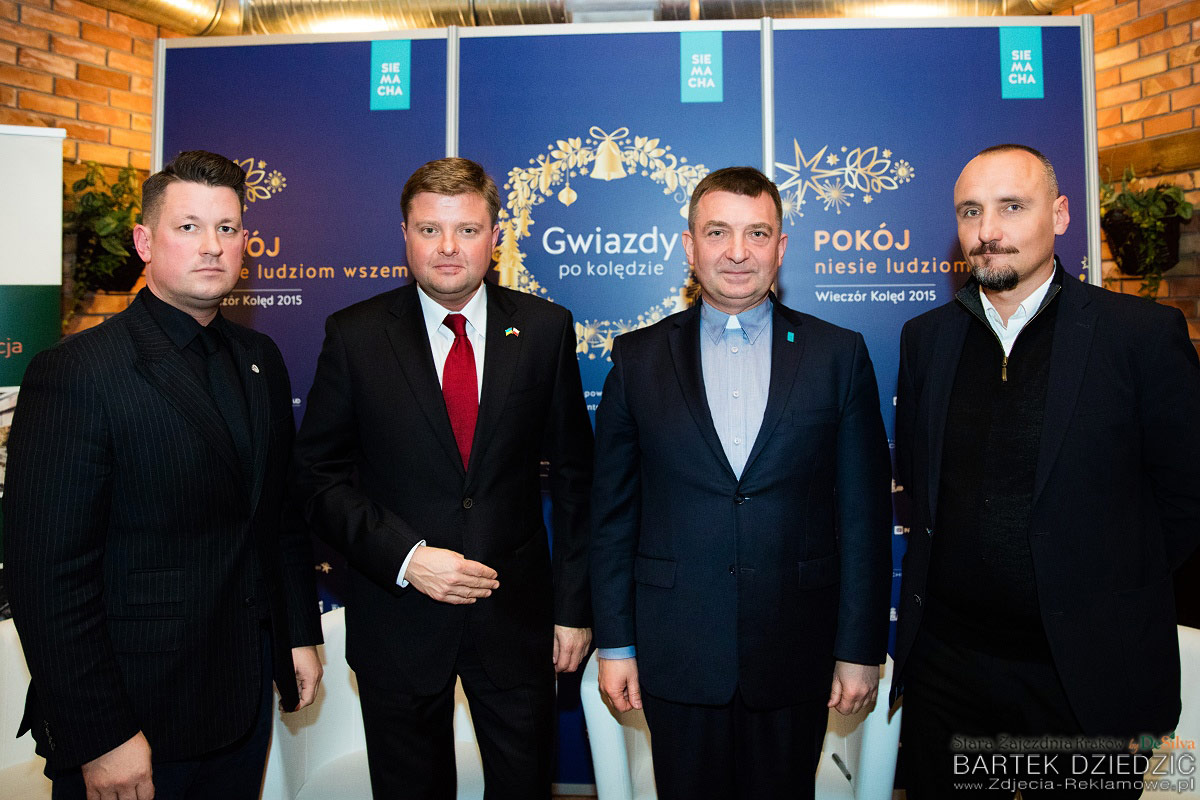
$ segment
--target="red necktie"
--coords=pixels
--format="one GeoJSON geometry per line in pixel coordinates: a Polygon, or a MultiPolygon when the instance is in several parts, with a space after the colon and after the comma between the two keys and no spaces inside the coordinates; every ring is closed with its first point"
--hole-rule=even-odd
{"type": "Polygon", "coordinates": [[[447,410],[456,442],[462,458],[464,469],[468,466],[473,437],[478,413],[477,373],[473,349],[466,332],[466,318],[460,314],[448,314],[443,322],[454,334],[455,338],[444,365],[442,387],[447,410]]]}

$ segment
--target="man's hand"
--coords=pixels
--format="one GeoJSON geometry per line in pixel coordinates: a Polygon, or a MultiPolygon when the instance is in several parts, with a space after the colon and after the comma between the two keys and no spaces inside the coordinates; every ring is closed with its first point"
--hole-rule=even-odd
{"type": "Polygon", "coordinates": [[[585,656],[591,642],[592,633],[590,628],[579,628],[554,625],[553,659],[556,673],[573,672],[577,669],[585,656]]]}
{"type": "Polygon", "coordinates": [[[879,678],[879,667],[875,665],[862,665],[848,662],[836,661],[830,697],[826,707],[836,708],[838,712],[844,715],[854,714],[864,708],[873,709],[877,698],[879,678]]]}
{"type": "Polygon", "coordinates": [[[474,604],[478,598],[490,596],[491,592],[499,587],[496,571],[482,563],[465,559],[461,554],[447,549],[419,545],[413,553],[404,578],[419,591],[435,600],[452,604],[474,604]]]}
{"type": "Polygon", "coordinates": [[[616,711],[621,712],[642,708],[636,658],[612,659],[599,658],[599,686],[602,694],[616,711]]]}
{"type": "Polygon", "coordinates": [[[114,749],[83,765],[81,769],[86,789],[87,800],[153,800],[154,788],[152,781],[151,749],[144,735],[140,731],[131,738],[114,749]]]}
{"type": "Polygon", "coordinates": [[[282,709],[286,711],[297,711],[309,705],[314,701],[323,673],[323,669],[316,646],[304,646],[292,648],[292,657],[299,701],[295,709],[282,709]]]}

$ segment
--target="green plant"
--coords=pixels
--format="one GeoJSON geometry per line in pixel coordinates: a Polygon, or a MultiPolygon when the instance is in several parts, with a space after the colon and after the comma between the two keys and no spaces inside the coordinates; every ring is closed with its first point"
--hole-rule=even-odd
{"type": "Polygon", "coordinates": [[[64,213],[65,231],[77,234],[76,260],[72,275],[74,282],[74,298],[76,307],[85,294],[99,288],[111,288],[110,283],[128,271],[132,258],[132,230],[141,220],[140,186],[136,171],[129,167],[121,169],[115,182],[109,183],[100,165],[93,161],[87,161],[85,175],[73,183],[67,205],[74,208],[64,213]]]}
{"type": "Polygon", "coordinates": [[[1156,297],[1163,271],[1172,268],[1178,260],[1179,232],[1180,223],[1191,219],[1193,207],[1185,198],[1182,188],[1165,182],[1145,187],[1128,166],[1120,182],[1102,182],[1100,196],[1101,224],[1109,241],[1110,248],[1120,270],[1127,274],[1144,278],[1139,293],[1148,297],[1156,297]]]}

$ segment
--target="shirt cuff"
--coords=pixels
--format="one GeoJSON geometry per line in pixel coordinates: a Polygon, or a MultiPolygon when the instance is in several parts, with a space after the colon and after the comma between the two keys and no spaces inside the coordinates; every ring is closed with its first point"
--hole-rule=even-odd
{"type": "Polygon", "coordinates": [[[396,583],[400,588],[407,588],[410,584],[405,578],[406,573],[411,560],[417,549],[425,545],[427,541],[421,540],[411,549],[402,563],[401,567],[397,576],[396,583]]]}
{"type": "Polygon", "coordinates": [[[636,648],[633,644],[628,646],[613,648],[597,648],[597,654],[599,658],[614,660],[636,658],[636,648]]]}

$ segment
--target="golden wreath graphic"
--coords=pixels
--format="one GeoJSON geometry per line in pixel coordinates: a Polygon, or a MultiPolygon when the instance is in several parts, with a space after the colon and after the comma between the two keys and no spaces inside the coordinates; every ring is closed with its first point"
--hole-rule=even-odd
{"type": "MultiPolygon", "coordinates": [[[[560,139],[547,147],[547,151],[529,160],[530,167],[516,167],[510,170],[503,188],[507,191],[505,207],[499,212],[500,240],[493,256],[501,285],[536,295],[547,295],[547,291],[526,268],[520,242],[530,235],[529,228],[535,224],[531,210],[552,197],[566,207],[577,201],[583,178],[612,181],[639,174],[662,186],[664,193],[680,204],[680,215],[686,218],[690,196],[696,185],[710,170],[702,164],[692,164],[670,152],[670,146],[660,146],[660,138],[630,136],[628,128],[623,126],[609,132],[592,125],[588,137],[560,139]]],[[[608,358],[616,336],[651,324],[687,307],[690,284],[689,271],[684,267],[679,286],[670,288],[671,294],[631,320],[584,320],[576,322],[577,353],[586,354],[589,359],[608,358]]]]}

